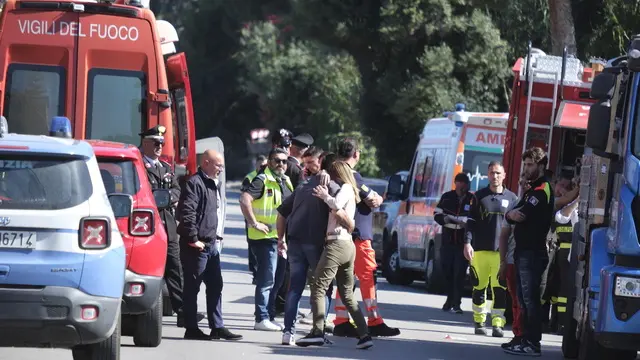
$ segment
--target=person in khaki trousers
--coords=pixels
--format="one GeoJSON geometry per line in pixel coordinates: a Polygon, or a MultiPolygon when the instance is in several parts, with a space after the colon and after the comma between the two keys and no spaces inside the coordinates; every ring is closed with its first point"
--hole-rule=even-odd
{"type": "Polygon", "coordinates": [[[314,189],[314,195],[323,200],[332,211],[329,215],[327,230],[326,245],[315,271],[314,280],[311,287],[311,302],[314,322],[312,331],[303,338],[296,341],[297,346],[321,345],[325,343],[324,335],[325,317],[325,293],[335,277],[338,289],[341,297],[350,314],[356,323],[359,339],[357,349],[367,349],[374,345],[368,331],[367,323],[353,294],[354,278],[355,246],[351,235],[354,225],[354,219],[356,208],[356,203],[360,201],[356,182],[351,169],[348,164],[342,161],[336,161],[329,169],[330,178],[341,186],[335,197],[329,195],[327,187],[322,185],[318,186],[314,189]],[[348,219],[343,219],[336,213],[342,209],[348,215],[348,219]],[[345,227],[345,220],[349,225],[345,227]]]}

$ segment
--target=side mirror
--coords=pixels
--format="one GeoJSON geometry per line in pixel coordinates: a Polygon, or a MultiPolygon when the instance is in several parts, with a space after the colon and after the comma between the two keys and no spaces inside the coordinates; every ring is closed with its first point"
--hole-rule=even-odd
{"type": "Polygon", "coordinates": [[[590,91],[590,97],[596,99],[601,100],[610,99],[613,97],[614,85],[615,87],[616,74],[608,72],[602,72],[596,76],[593,80],[590,91]]]}
{"type": "Polygon", "coordinates": [[[112,210],[116,218],[129,217],[133,210],[133,199],[131,195],[115,193],[108,195],[109,201],[111,205],[112,210]]]}
{"type": "Polygon", "coordinates": [[[627,54],[628,57],[627,64],[628,69],[633,72],[637,72],[640,71],[640,35],[635,35],[632,39],[627,54]]]}
{"type": "Polygon", "coordinates": [[[169,190],[167,189],[156,189],[152,191],[156,202],[156,206],[161,210],[165,209],[169,207],[171,203],[171,194],[169,190]]]}
{"type": "Polygon", "coordinates": [[[606,151],[609,136],[610,124],[610,119],[613,109],[611,108],[611,104],[609,100],[601,100],[591,105],[589,113],[586,137],[586,146],[599,151],[606,151]]]}
{"type": "Polygon", "coordinates": [[[390,199],[395,198],[393,199],[398,199],[402,197],[402,191],[404,183],[400,175],[392,175],[389,179],[387,190],[387,197],[390,199]]]}

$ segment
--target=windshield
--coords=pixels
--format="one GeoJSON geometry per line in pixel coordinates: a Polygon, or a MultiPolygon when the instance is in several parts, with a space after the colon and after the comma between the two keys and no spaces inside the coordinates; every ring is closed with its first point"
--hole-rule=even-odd
{"type": "Polygon", "coordinates": [[[102,178],[107,194],[120,193],[131,195],[135,195],[139,191],[140,183],[135,167],[132,161],[121,161],[108,159],[98,158],[99,167],[102,178]]]}
{"type": "Polygon", "coordinates": [[[499,153],[492,149],[486,149],[489,151],[471,150],[465,150],[464,153],[463,172],[469,176],[471,182],[469,190],[473,192],[484,187],[488,186],[488,166],[491,161],[502,161],[502,152],[499,153]]]}
{"type": "Polygon", "coordinates": [[[93,192],[92,183],[85,160],[73,158],[50,157],[45,155],[27,156],[0,154],[0,209],[49,210],[55,210],[64,209],[76,206],[88,200],[93,192]]]}
{"type": "Polygon", "coordinates": [[[89,83],[87,99],[86,138],[91,139],[97,139],[138,145],[140,141],[139,133],[147,127],[146,118],[146,86],[143,72],[105,69],[91,69],[89,73],[89,83]]]}
{"type": "Polygon", "coordinates": [[[12,133],[39,135],[48,134],[51,117],[64,115],[64,107],[65,71],[64,67],[24,64],[12,64],[8,67],[4,114],[12,133]]]}

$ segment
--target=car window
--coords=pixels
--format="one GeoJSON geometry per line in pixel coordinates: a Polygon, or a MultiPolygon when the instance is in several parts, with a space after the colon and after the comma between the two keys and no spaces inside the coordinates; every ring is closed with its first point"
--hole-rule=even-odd
{"type": "Polygon", "coordinates": [[[131,195],[136,195],[140,188],[140,180],[137,174],[134,163],[129,160],[118,160],[102,158],[98,157],[98,162],[102,179],[108,194],[117,193],[121,193],[131,195]]]}
{"type": "Polygon", "coordinates": [[[0,209],[49,210],[55,210],[64,209],[76,206],[88,200],[93,192],[92,182],[85,160],[81,158],[58,157],[41,154],[24,156],[9,154],[0,154],[0,209]]]}

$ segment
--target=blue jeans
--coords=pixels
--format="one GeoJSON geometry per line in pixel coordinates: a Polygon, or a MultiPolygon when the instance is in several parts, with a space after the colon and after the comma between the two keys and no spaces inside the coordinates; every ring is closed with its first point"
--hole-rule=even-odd
{"type": "Polygon", "coordinates": [[[521,307],[521,323],[523,331],[523,338],[534,344],[539,346],[542,335],[542,313],[541,294],[540,290],[542,281],[542,277],[550,258],[545,250],[526,250],[516,251],[515,258],[516,276],[518,297],[521,307]]]}
{"type": "MultiPolygon", "coordinates": [[[[308,244],[300,244],[296,242],[290,242],[288,245],[288,250],[287,254],[290,268],[290,283],[285,303],[284,332],[294,332],[297,316],[299,309],[299,303],[306,284],[308,269],[316,270],[315,269],[323,251],[323,246],[308,244]]],[[[333,286],[329,286],[325,300],[326,307],[325,314],[329,314],[330,304],[333,286]]]]}
{"type": "Polygon", "coordinates": [[[255,321],[260,322],[266,319],[270,319],[269,309],[274,308],[275,294],[272,298],[271,294],[274,287],[278,256],[277,253],[277,239],[265,239],[261,240],[249,240],[253,242],[250,248],[256,260],[256,279],[255,302],[255,321]]]}

